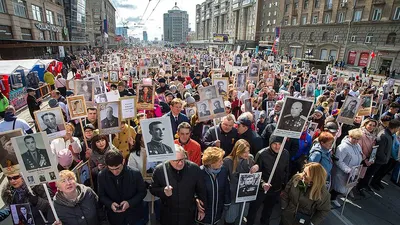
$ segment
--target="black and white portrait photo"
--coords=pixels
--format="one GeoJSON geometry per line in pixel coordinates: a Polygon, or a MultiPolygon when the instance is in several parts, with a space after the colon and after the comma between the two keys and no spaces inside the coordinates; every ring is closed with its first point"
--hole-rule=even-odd
{"type": "Polygon", "coordinates": [[[357,114],[361,101],[361,99],[354,97],[348,95],[345,100],[340,110],[339,117],[338,115],[337,121],[341,123],[352,125],[354,121],[354,119],[357,114]]]}
{"type": "Polygon", "coordinates": [[[120,124],[121,120],[119,119],[120,117],[120,105],[119,101],[113,101],[115,102],[100,103],[97,105],[98,109],[98,111],[100,115],[98,119],[99,129],[101,134],[109,134],[116,133],[120,132],[120,124]]]}
{"type": "Polygon", "coordinates": [[[49,177],[54,180],[56,179],[56,176],[54,172],[49,172],[49,177]]]}
{"type": "Polygon", "coordinates": [[[317,82],[317,76],[315,75],[310,75],[308,81],[309,84],[316,84],[317,82]]]}
{"type": "Polygon", "coordinates": [[[204,100],[206,101],[201,101],[197,103],[196,103],[198,115],[200,121],[205,121],[210,119],[212,114],[210,109],[209,102],[208,100],[204,100]]]}
{"type": "Polygon", "coordinates": [[[151,59],[150,66],[153,67],[159,67],[159,62],[158,58],[154,57],[151,59]]]}
{"type": "Polygon", "coordinates": [[[140,67],[139,72],[139,78],[147,78],[148,74],[148,68],[146,67],[140,67]]]}
{"type": "Polygon", "coordinates": [[[260,64],[258,63],[253,63],[250,65],[249,72],[249,79],[258,79],[259,68],[260,64]]]}
{"type": "Polygon", "coordinates": [[[29,185],[33,185],[34,183],[34,177],[33,176],[29,176],[27,177],[28,183],[29,185]]]}
{"type": "Polygon", "coordinates": [[[275,102],[273,101],[267,101],[266,107],[267,115],[269,115],[269,113],[273,110],[275,106],[275,102]]]}
{"type": "Polygon", "coordinates": [[[369,95],[361,95],[360,97],[361,101],[361,105],[358,111],[358,116],[369,116],[371,113],[372,109],[373,95],[371,94],[369,95]]]}
{"type": "Polygon", "coordinates": [[[108,102],[106,93],[102,93],[104,94],[95,95],[95,103],[103,103],[108,102]]]}
{"type": "Polygon", "coordinates": [[[224,116],[225,115],[224,102],[222,98],[223,97],[219,97],[219,98],[212,99],[211,101],[212,105],[212,109],[214,116],[214,118],[219,117],[218,115],[224,116]]]}
{"type": "Polygon", "coordinates": [[[362,165],[358,165],[360,166],[356,166],[352,167],[350,172],[348,176],[347,185],[346,183],[346,188],[350,188],[355,186],[357,185],[360,174],[362,167],[362,165]]]}
{"type": "Polygon", "coordinates": [[[245,88],[246,84],[246,74],[242,72],[239,72],[236,77],[236,89],[242,91],[244,91],[246,87],[245,88]]]}
{"type": "Polygon", "coordinates": [[[261,172],[257,172],[259,173],[240,173],[239,175],[239,179],[236,196],[236,203],[244,202],[253,201],[256,199],[259,186],[261,178],[261,172]]]}
{"type": "Polygon", "coordinates": [[[111,70],[109,73],[109,82],[112,83],[118,83],[119,81],[119,74],[118,70],[111,70]]]}
{"type": "Polygon", "coordinates": [[[159,118],[155,118],[142,120],[140,122],[142,128],[142,132],[147,153],[147,161],[149,162],[162,161],[167,160],[176,159],[176,154],[174,150],[175,149],[174,144],[171,122],[169,117],[163,117],[159,118]]]}
{"type": "Polygon", "coordinates": [[[228,78],[224,77],[222,78],[213,78],[213,85],[215,85],[217,86],[217,90],[220,97],[221,96],[225,98],[223,99],[227,99],[228,87],[229,82],[228,78]]]}
{"type": "Polygon", "coordinates": [[[49,137],[49,139],[53,139],[58,137],[62,137],[66,134],[64,117],[63,115],[60,107],[55,107],[57,108],[52,108],[44,110],[34,112],[35,118],[37,122],[40,131],[42,131],[46,132],[49,137]]]}
{"type": "Polygon", "coordinates": [[[20,129],[16,129],[14,130],[6,131],[0,133],[0,165],[3,171],[7,170],[11,170],[18,169],[19,167],[17,158],[15,150],[11,140],[11,138],[21,136],[22,134],[22,130],[20,129]]]}
{"type": "Polygon", "coordinates": [[[323,86],[327,84],[327,75],[325,74],[321,74],[320,76],[319,74],[318,82],[318,86],[323,86]]]}
{"type": "Polygon", "coordinates": [[[312,100],[315,96],[315,85],[317,84],[313,83],[307,83],[306,87],[306,91],[305,96],[308,98],[312,98],[312,100]]]}
{"type": "Polygon", "coordinates": [[[199,64],[198,70],[200,71],[204,71],[205,69],[205,65],[204,61],[200,61],[199,64]]]}
{"type": "Polygon", "coordinates": [[[212,100],[210,99],[216,98],[218,97],[217,92],[217,86],[215,85],[211,85],[213,86],[202,87],[204,88],[199,88],[198,90],[200,97],[201,101],[208,100],[212,100]]]}
{"type": "Polygon", "coordinates": [[[87,162],[83,164],[77,169],[78,177],[78,181],[80,184],[84,184],[86,186],[90,187],[92,186],[91,179],[90,171],[89,167],[88,162],[87,162]]]}
{"type": "Polygon", "coordinates": [[[83,95],[77,95],[79,96],[75,96],[67,97],[67,104],[71,120],[82,118],[87,116],[86,107],[86,102],[83,95]]]}
{"type": "Polygon", "coordinates": [[[292,97],[286,97],[279,119],[276,131],[275,129],[274,135],[281,136],[285,136],[291,138],[300,138],[302,132],[312,109],[313,104],[313,100],[300,99],[292,97]]]}
{"type": "Polygon", "coordinates": [[[250,112],[254,111],[252,109],[252,104],[251,100],[253,99],[249,98],[246,98],[248,99],[244,99],[244,106],[245,112],[250,112]]]}
{"type": "Polygon", "coordinates": [[[185,108],[185,111],[186,115],[189,119],[194,115],[196,114],[196,107],[189,107],[185,108]]]}
{"type": "Polygon", "coordinates": [[[56,159],[53,155],[50,146],[48,136],[45,132],[40,132],[21,136],[15,137],[11,139],[12,143],[14,147],[19,164],[21,173],[25,175],[26,177],[33,176],[33,185],[43,182],[50,182],[56,180],[56,179],[52,179],[49,175],[50,172],[54,172],[57,178],[58,174],[57,164],[56,159]],[[40,176],[44,176],[41,179],[40,176]],[[41,181],[44,179],[46,181],[41,181]]]}
{"type": "Polygon", "coordinates": [[[221,68],[221,59],[219,57],[215,57],[213,60],[213,69],[216,70],[220,70],[221,68]]]}
{"type": "Polygon", "coordinates": [[[242,56],[241,54],[237,54],[236,56],[235,54],[233,66],[238,67],[242,66],[242,56]]]}
{"type": "Polygon", "coordinates": [[[11,214],[12,216],[12,220],[14,225],[35,225],[34,217],[33,216],[30,205],[29,203],[26,203],[22,204],[14,204],[10,205],[11,214]]]}
{"type": "Polygon", "coordinates": [[[74,94],[77,95],[83,95],[85,99],[86,102],[93,102],[94,100],[94,88],[93,90],[94,85],[94,81],[82,80],[75,80],[74,87],[74,94]]]}

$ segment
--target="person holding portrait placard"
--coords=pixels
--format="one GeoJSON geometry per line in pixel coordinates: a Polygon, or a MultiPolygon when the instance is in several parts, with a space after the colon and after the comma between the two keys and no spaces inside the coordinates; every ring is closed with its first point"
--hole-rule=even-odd
{"type": "Polygon", "coordinates": [[[280,120],[280,124],[282,124],[282,127],[279,127],[279,129],[291,131],[301,132],[304,125],[307,119],[306,117],[301,114],[303,110],[303,104],[300,102],[294,102],[291,107],[290,112],[290,114],[285,114],[285,112],[283,112],[283,117],[281,122],[280,120]]]}
{"type": "Polygon", "coordinates": [[[136,137],[136,132],[132,126],[128,126],[128,124],[126,120],[122,120],[121,123],[121,132],[116,134],[116,135],[113,140],[113,145],[121,151],[124,158],[125,159],[127,159],[130,153],[131,147],[133,147],[135,143],[136,137]]]}
{"type": "Polygon", "coordinates": [[[162,122],[158,121],[154,121],[149,124],[149,132],[152,137],[150,142],[147,143],[147,147],[150,155],[166,154],[173,153],[171,147],[163,143],[162,142],[164,137],[165,129],[166,129],[162,122]]]}
{"type": "Polygon", "coordinates": [[[35,136],[33,136],[28,135],[23,138],[25,146],[27,149],[27,151],[21,155],[25,166],[26,170],[30,170],[48,167],[51,166],[48,154],[47,153],[46,149],[38,149],[36,145],[36,141],[34,137],[35,136]]]}
{"type": "Polygon", "coordinates": [[[113,108],[112,106],[108,105],[105,110],[106,112],[106,119],[105,117],[102,121],[101,119],[101,128],[108,128],[117,127],[118,125],[118,117],[115,117],[113,114],[114,109],[113,108]]]}

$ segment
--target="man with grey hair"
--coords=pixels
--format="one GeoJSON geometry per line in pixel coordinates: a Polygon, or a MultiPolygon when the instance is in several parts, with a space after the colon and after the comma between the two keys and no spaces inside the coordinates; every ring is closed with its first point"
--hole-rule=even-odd
{"type": "MultiPolygon", "coordinates": [[[[155,170],[152,177],[153,182],[150,188],[150,192],[161,199],[161,214],[160,223],[163,225],[192,224],[194,217],[199,218],[199,216],[205,217],[199,213],[195,215],[194,207],[196,207],[196,201],[201,202],[203,206],[206,206],[207,194],[204,179],[198,179],[203,176],[200,167],[194,163],[187,160],[187,155],[185,150],[179,145],[175,145],[176,159],[158,165],[155,170]],[[167,185],[166,179],[168,179],[170,185],[167,185]],[[168,177],[164,177],[166,173],[168,177]]],[[[198,208],[198,212],[202,211],[202,209],[198,208]]],[[[198,219],[202,220],[203,218],[198,219]]]]}
{"type": "Polygon", "coordinates": [[[203,149],[209,147],[218,147],[224,150],[225,152],[225,156],[229,155],[230,154],[232,150],[234,145],[238,139],[238,133],[236,128],[234,128],[235,119],[233,115],[231,114],[226,115],[228,116],[223,117],[220,124],[212,127],[207,131],[204,137],[202,145],[203,149]]]}

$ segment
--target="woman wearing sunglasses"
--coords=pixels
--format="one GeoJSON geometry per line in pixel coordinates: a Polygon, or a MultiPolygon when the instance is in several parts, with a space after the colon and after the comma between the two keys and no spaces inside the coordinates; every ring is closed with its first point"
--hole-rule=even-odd
{"type": "Polygon", "coordinates": [[[362,151],[359,141],[362,137],[362,133],[361,129],[357,128],[349,131],[349,135],[344,138],[339,146],[337,147],[336,154],[337,161],[334,162],[334,166],[332,172],[332,181],[331,200],[334,206],[339,207],[341,206],[339,202],[336,199],[339,194],[347,194],[348,190],[347,183],[349,177],[355,167],[360,165],[364,157],[362,151]]]}
{"type": "MultiPolygon", "coordinates": [[[[47,215],[52,213],[50,209],[45,190],[43,185],[37,185],[32,187],[33,195],[30,192],[25,182],[19,172],[20,171],[14,171],[7,174],[8,183],[2,191],[1,196],[4,202],[8,207],[13,204],[20,204],[29,203],[32,211],[32,214],[34,218],[35,224],[40,225],[45,224],[44,220],[39,211],[40,211],[47,221],[49,220],[47,215]]],[[[48,188],[49,192],[52,197],[53,194],[50,188],[48,188]]]]}

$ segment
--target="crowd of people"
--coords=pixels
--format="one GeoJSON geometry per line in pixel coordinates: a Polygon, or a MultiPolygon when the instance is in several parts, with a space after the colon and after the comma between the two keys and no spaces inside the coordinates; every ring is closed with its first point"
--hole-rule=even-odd
{"type": "MultiPolygon", "coordinates": [[[[317,84],[311,96],[305,92],[311,80],[321,75],[321,71],[304,65],[285,64],[278,61],[271,62],[250,52],[212,52],[196,49],[170,49],[156,47],[147,49],[128,49],[107,52],[100,58],[82,56],[66,62],[66,71],[71,70],[76,80],[98,76],[107,91],[118,91],[120,97],[135,96],[147,103],[154,103],[154,110],[137,110],[136,117],[131,120],[118,118],[121,122],[120,132],[109,135],[102,135],[98,129],[107,125],[98,123],[100,114],[95,103],[87,107],[86,117],[81,121],[72,119],[66,98],[75,96],[64,75],[46,72],[45,80],[52,88],[49,103],[50,108],[60,108],[65,121],[65,135],[50,141],[51,150],[58,163],[59,179],[46,184],[51,197],[50,202],[43,185],[30,186],[18,170],[4,171],[9,182],[0,194],[7,207],[0,212],[1,221],[10,215],[10,205],[29,203],[35,224],[74,225],[93,225],[97,224],[128,225],[160,224],[165,225],[222,224],[238,224],[241,218],[245,224],[270,224],[274,208],[281,207],[281,224],[322,224],[332,208],[342,207],[337,196],[350,194],[362,197],[385,188],[381,181],[391,171],[391,181],[398,186],[400,131],[400,98],[394,94],[394,86],[390,80],[377,84],[361,73],[353,81],[334,67],[326,68],[324,82],[317,84]],[[203,120],[200,109],[189,112],[204,100],[200,96],[201,89],[215,85],[224,105],[213,104],[223,108],[221,117],[203,120]],[[164,128],[160,128],[157,123],[151,124],[150,133],[154,136],[149,144],[145,142],[140,121],[158,117],[170,118],[174,142],[172,147],[157,141],[156,136],[163,136],[164,128]],[[253,174],[258,172],[262,173],[255,201],[236,203],[240,174],[253,174]],[[365,95],[373,95],[369,115],[359,116],[353,104],[343,105],[348,97],[360,98],[365,95]],[[299,114],[306,109],[301,103],[296,102],[290,106],[290,112],[282,112],[287,97],[310,100],[314,102],[309,115],[299,114]],[[73,169],[83,162],[87,162],[90,167],[90,182],[81,183],[73,169]],[[158,152],[175,153],[176,159],[156,163],[147,161],[147,155],[158,152]],[[297,138],[284,138],[274,134],[280,122],[280,129],[298,131],[302,134],[297,138]],[[150,77],[155,89],[146,89],[146,94],[137,87],[150,77]],[[108,71],[119,71],[118,83],[109,82],[108,71]],[[152,63],[154,70],[141,77],[142,68],[151,67],[146,63],[152,63]],[[352,124],[338,121],[338,115],[352,119],[352,124]],[[339,87],[338,77],[344,77],[345,82],[339,87]],[[227,83],[225,87],[217,78],[226,78],[227,83]],[[50,204],[54,205],[57,218],[52,212],[50,204]],[[260,221],[256,221],[260,210],[262,208],[260,221]],[[349,180],[356,183],[349,187],[349,180]],[[214,59],[219,59],[217,66],[214,59]]],[[[0,132],[20,128],[25,136],[38,131],[38,123],[32,130],[26,121],[17,118],[14,107],[8,104],[1,115],[0,132]]],[[[33,120],[35,111],[43,110],[42,100],[33,88],[28,88],[27,103],[33,120]]],[[[58,128],[49,124],[54,115],[48,114],[48,133],[58,132],[58,128]]],[[[7,100],[0,94],[0,103],[7,100]]],[[[0,140],[3,146],[10,140],[0,140]]],[[[249,193],[254,189],[241,190],[249,193]]]]}

